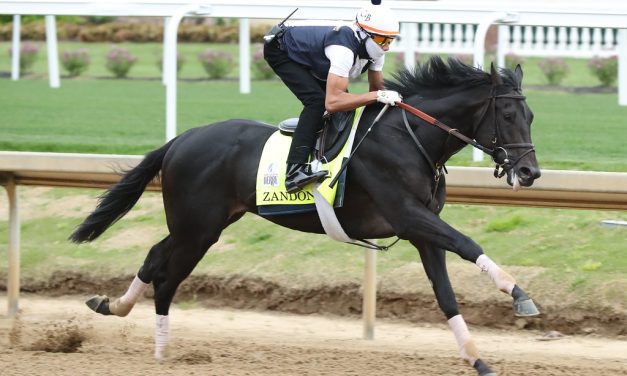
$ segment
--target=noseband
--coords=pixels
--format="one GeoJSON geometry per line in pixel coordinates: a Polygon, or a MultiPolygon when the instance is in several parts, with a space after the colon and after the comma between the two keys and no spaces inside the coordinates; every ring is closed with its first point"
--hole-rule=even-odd
{"type": "Polygon", "coordinates": [[[492,141],[493,147],[492,149],[485,147],[474,140],[425,113],[405,103],[401,102],[396,104],[403,109],[403,118],[405,125],[421,153],[426,157],[435,173],[437,182],[439,178],[441,166],[435,166],[431,161],[425,150],[416,137],[409,126],[405,112],[410,112],[428,123],[437,127],[467,144],[471,145],[489,155],[495,163],[494,177],[500,178],[513,168],[523,157],[532,152],[535,152],[534,145],[530,143],[499,144],[499,139],[503,138],[501,134],[499,123],[496,114],[496,100],[503,98],[516,99],[523,100],[527,98],[523,95],[510,93],[497,95],[493,91],[489,98],[489,102],[478,124],[481,124],[486,115],[488,109],[492,109],[492,116],[494,120],[494,132],[492,141]],[[508,150],[512,149],[527,149],[520,155],[516,159],[512,160],[509,156],[508,150]]]}

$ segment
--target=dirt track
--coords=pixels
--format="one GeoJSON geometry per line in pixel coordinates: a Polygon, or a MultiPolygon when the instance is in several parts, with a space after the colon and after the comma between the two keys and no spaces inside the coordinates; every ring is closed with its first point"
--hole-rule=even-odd
{"type": "MultiPolygon", "coordinates": [[[[18,321],[0,317],[0,375],[88,375],[95,374],[122,375],[423,375],[475,375],[474,371],[458,358],[453,337],[444,325],[413,325],[380,320],[377,324],[375,341],[361,341],[361,322],[355,319],[193,308],[184,310],[176,308],[171,311],[172,343],[171,359],[161,364],[152,359],[153,308],[149,301],[142,301],[127,318],[107,317],[94,314],[83,305],[81,297],[45,298],[27,295],[21,299],[22,312],[18,321]]],[[[543,333],[528,331],[503,331],[470,328],[485,359],[502,375],[627,375],[627,341],[598,337],[568,337],[551,341],[539,341],[543,333]]],[[[0,295],[0,312],[6,312],[6,298],[0,295]]]]}

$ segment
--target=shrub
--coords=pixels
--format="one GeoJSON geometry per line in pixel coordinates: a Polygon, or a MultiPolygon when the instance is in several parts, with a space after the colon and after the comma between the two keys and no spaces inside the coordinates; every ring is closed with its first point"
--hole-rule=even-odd
{"type": "Polygon", "coordinates": [[[600,81],[603,86],[610,86],[617,80],[618,70],[618,60],[617,56],[612,56],[607,58],[595,57],[588,61],[588,66],[593,75],[597,77],[600,81]]]}
{"type": "MultiPolygon", "coordinates": [[[[126,22],[116,21],[104,23],[93,23],[89,20],[78,23],[63,22],[58,18],[57,31],[59,40],[67,40],[89,42],[111,42],[115,43],[128,42],[163,42],[163,23],[126,22]]],[[[239,30],[237,23],[229,24],[224,26],[190,23],[182,23],[178,30],[178,41],[183,42],[233,43],[238,42],[239,30]]],[[[25,23],[23,15],[21,33],[23,40],[45,41],[45,24],[43,19],[39,18],[35,22],[25,23]]],[[[252,43],[260,41],[272,25],[254,23],[250,28],[250,39],[252,43]]],[[[12,25],[8,23],[0,23],[0,41],[10,41],[12,37],[12,25]]]]}
{"type": "Polygon", "coordinates": [[[109,51],[106,56],[106,68],[115,75],[116,78],[122,78],[126,77],[128,73],[132,66],[136,63],[137,59],[131,52],[123,48],[114,46],[109,51]]]}
{"type": "Polygon", "coordinates": [[[223,51],[218,51],[206,50],[199,54],[199,59],[205,70],[211,79],[218,79],[223,78],[231,71],[233,62],[233,58],[231,54],[223,51]]]}
{"type": "Polygon", "coordinates": [[[452,56],[452,57],[467,65],[472,66],[474,65],[474,56],[471,54],[456,54],[452,56]]]}
{"type": "MultiPolygon", "coordinates": [[[[397,71],[405,68],[405,62],[404,60],[405,56],[404,52],[399,52],[401,53],[397,53],[394,59],[394,66],[397,71]]],[[[416,64],[418,64],[420,59],[419,57],[419,53],[415,51],[414,56],[414,60],[416,64]]]]}
{"type": "Polygon", "coordinates": [[[76,77],[85,71],[86,71],[90,63],[90,57],[89,50],[85,49],[78,49],[76,50],[68,50],[63,52],[61,58],[61,63],[64,68],[68,73],[70,77],[76,77]]]}
{"type": "Polygon", "coordinates": [[[272,78],[275,74],[271,67],[267,63],[264,58],[263,51],[263,44],[255,44],[255,47],[252,60],[253,75],[255,79],[268,79],[272,78]]]}
{"type": "MultiPolygon", "coordinates": [[[[177,73],[180,72],[180,71],[186,60],[185,60],[184,56],[179,53],[177,53],[177,73]]],[[[160,72],[162,72],[163,68],[163,54],[159,54],[158,60],[157,62],[157,66],[160,72]]]]}
{"type": "Polygon", "coordinates": [[[527,61],[524,57],[517,55],[513,53],[509,53],[505,55],[505,67],[514,70],[517,65],[521,65],[521,66],[527,61]]]}
{"type": "MultiPolygon", "coordinates": [[[[32,67],[37,59],[39,47],[33,43],[28,41],[21,43],[20,49],[20,56],[19,61],[20,73],[21,75],[32,72],[32,67]]],[[[9,53],[12,57],[12,48],[9,48],[9,53]]]]}
{"type": "Polygon", "coordinates": [[[563,59],[559,58],[547,58],[549,59],[544,59],[538,62],[540,69],[548,80],[549,84],[554,85],[559,85],[565,77],[569,70],[569,66],[563,59]]]}

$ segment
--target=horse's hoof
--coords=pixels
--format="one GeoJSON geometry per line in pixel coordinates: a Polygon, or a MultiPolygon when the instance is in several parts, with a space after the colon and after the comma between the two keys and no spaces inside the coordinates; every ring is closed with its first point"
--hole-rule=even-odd
{"type": "Polygon", "coordinates": [[[532,299],[526,299],[524,300],[514,301],[513,306],[515,316],[522,317],[536,316],[540,314],[540,313],[532,299]]]}
{"type": "Polygon", "coordinates": [[[103,315],[110,315],[112,314],[109,309],[109,298],[104,295],[96,295],[89,299],[85,302],[88,307],[95,312],[99,313],[103,315]]]}
{"type": "Polygon", "coordinates": [[[477,372],[479,376],[497,376],[497,374],[484,362],[480,359],[477,359],[474,364],[473,367],[477,372]]]}

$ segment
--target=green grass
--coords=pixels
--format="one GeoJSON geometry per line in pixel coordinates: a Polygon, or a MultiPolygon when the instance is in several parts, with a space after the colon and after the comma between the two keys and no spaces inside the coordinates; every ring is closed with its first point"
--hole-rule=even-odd
{"type": "MultiPolygon", "coordinates": [[[[504,265],[516,265],[546,268],[545,277],[554,279],[574,290],[592,289],[614,280],[624,280],[627,269],[627,260],[624,256],[627,228],[601,226],[600,222],[605,219],[627,220],[627,213],[597,211],[450,205],[445,208],[442,217],[449,223],[475,240],[497,262],[504,265]]],[[[116,224],[95,242],[78,246],[67,242],[67,237],[83,217],[86,209],[90,209],[99,191],[78,189],[52,189],[41,195],[33,202],[51,202],[65,198],[88,197],[93,201],[85,207],[58,209],[36,205],[30,212],[61,210],[56,217],[25,218],[22,223],[22,275],[27,280],[44,280],[53,272],[68,271],[114,275],[135,273],[142,262],[150,246],[166,235],[165,218],[158,200],[152,208],[143,201],[124,219],[116,224]],[[142,241],[133,241],[134,235],[140,236],[142,241]]],[[[363,251],[359,248],[335,242],[324,236],[306,234],[285,229],[252,215],[248,215],[224,231],[220,242],[205,257],[194,272],[216,275],[237,274],[281,279],[285,281],[295,281],[320,273],[330,280],[359,280],[363,272],[363,251]]],[[[418,254],[408,242],[402,241],[390,251],[379,254],[377,271],[382,275],[419,261],[418,254]]],[[[0,224],[0,260],[6,257],[7,223],[4,219],[0,224]]],[[[458,256],[449,253],[448,258],[451,262],[462,262],[458,256]]],[[[0,264],[0,276],[6,272],[6,264],[0,264]]],[[[151,198],[159,194],[147,193],[151,198]]]]}
{"type": "MultiPolygon", "coordinates": [[[[165,138],[165,90],[160,81],[156,62],[161,49],[159,44],[123,44],[140,58],[127,80],[115,80],[104,68],[105,56],[110,44],[84,44],[64,42],[59,46],[61,51],[85,46],[92,51],[93,61],[86,77],[63,79],[61,89],[49,89],[45,76],[46,66],[43,52],[34,69],[35,74],[16,82],[0,78],[0,133],[0,150],[143,154],[161,145],[165,138]]],[[[525,83],[533,88],[526,91],[528,102],[535,113],[533,136],[537,149],[537,155],[542,168],[617,171],[627,171],[627,156],[622,145],[625,138],[627,108],[618,106],[616,93],[577,94],[537,88],[544,80],[537,66],[538,59],[528,59],[525,65],[525,83]]],[[[196,56],[206,48],[228,50],[237,57],[237,45],[179,44],[179,50],[187,59],[179,76],[186,79],[178,83],[178,132],[197,126],[232,118],[249,118],[275,124],[285,118],[299,115],[301,105],[279,80],[253,81],[251,95],[240,95],[236,78],[208,81],[196,56]]],[[[568,59],[572,71],[563,84],[569,86],[596,86],[595,80],[588,71],[584,59],[568,59]]],[[[489,161],[471,162],[471,149],[467,148],[450,161],[449,165],[490,165],[489,161]]],[[[8,43],[0,43],[0,59],[9,70],[8,43]]],[[[366,85],[360,81],[351,86],[352,92],[366,91],[366,85]]],[[[391,71],[394,67],[392,56],[386,68],[391,71]]],[[[235,64],[232,75],[238,74],[235,64]]]]}
{"type": "MultiPolygon", "coordinates": [[[[45,60],[42,56],[35,67],[35,74],[16,82],[0,78],[0,150],[143,154],[162,144],[165,136],[164,91],[156,64],[160,46],[155,44],[128,45],[140,59],[127,80],[114,80],[104,68],[104,57],[109,46],[105,44],[87,45],[92,51],[93,63],[85,78],[63,79],[61,89],[49,89],[45,75],[45,60]]],[[[626,229],[602,227],[599,222],[604,219],[627,219],[624,212],[589,211],[450,205],[443,212],[444,219],[480,243],[492,258],[503,264],[547,268],[547,276],[579,292],[624,279],[627,271],[627,260],[624,256],[626,229]]],[[[540,87],[544,82],[534,59],[528,59],[524,69],[527,100],[534,112],[533,136],[541,168],[573,169],[627,172],[627,155],[624,148],[627,123],[627,108],[618,107],[616,93],[575,94],[540,87]]],[[[331,241],[323,236],[313,236],[287,230],[249,215],[226,230],[216,251],[208,254],[197,269],[197,273],[234,273],[261,276],[279,275],[296,280],[312,273],[327,273],[335,278],[359,279],[363,270],[363,254],[360,249],[331,241]]],[[[133,274],[141,263],[149,246],[165,234],[164,216],[160,209],[123,219],[95,243],[78,247],[67,243],[66,238],[83,215],[63,211],[68,217],[24,219],[22,231],[22,270],[25,278],[42,278],[53,270],[97,271],[133,274]],[[126,231],[130,233],[155,233],[146,243],[107,248],[105,244],[126,231]]],[[[179,76],[185,79],[178,83],[178,131],[230,118],[251,118],[275,124],[284,118],[297,116],[302,106],[278,80],[253,81],[251,95],[240,95],[237,79],[213,81],[202,80],[204,73],[195,56],[208,47],[230,49],[235,55],[237,46],[211,46],[196,44],[180,44],[179,49],[188,58],[179,76]]],[[[384,274],[418,259],[416,252],[407,242],[403,242],[379,258],[379,273],[384,274]]],[[[598,85],[585,66],[585,60],[568,59],[572,70],[563,85],[592,87],[598,85]]],[[[83,195],[95,196],[100,192],[75,189],[54,189],[45,194],[52,201],[83,195]]],[[[450,160],[450,165],[491,165],[488,161],[472,163],[469,147],[450,160]]],[[[0,71],[9,71],[8,44],[0,44],[0,71]]],[[[6,223],[4,219],[0,224],[0,260],[6,257],[6,223]]],[[[353,92],[366,91],[365,83],[357,83],[350,86],[353,92]]],[[[79,45],[62,43],[61,50],[79,45]]],[[[0,263],[0,274],[6,271],[6,264],[0,263]]],[[[449,260],[459,260],[452,253],[449,260]]]]}

